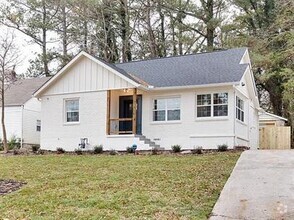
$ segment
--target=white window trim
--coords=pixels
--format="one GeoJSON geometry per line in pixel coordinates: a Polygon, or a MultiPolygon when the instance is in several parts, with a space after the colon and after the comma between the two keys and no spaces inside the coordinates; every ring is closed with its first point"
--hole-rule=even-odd
{"type": "MultiPolygon", "coordinates": [[[[173,96],[160,96],[152,98],[151,103],[151,124],[174,124],[181,123],[182,117],[182,105],[181,96],[179,95],[175,95],[173,96]],[[154,111],[161,111],[159,110],[154,110],[154,101],[160,99],[172,99],[174,98],[179,98],[180,100],[180,108],[178,109],[167,109],[167,105],[165,109],[164,108],[165,112],[165,120],[163,121],[154,121],[153,119],[153,115],[154,111]],[[167,120],[167,111],[170,110],[180,110],[180,120],[167,120]]],[[[163,109],[162,110],[163,112],[163,109]]]]}
{"type": "Polygon", "coordinates": [[[65,98],[63,101],[63,124],[66,125],[76,125],[80,124],[80,98],[78,97],[74,97],[72,98],[65,98]],[[73,100],[77,100],[79,103],[79,121],[73,122],[67,122],[67,116],[66,105],[66,101],[71,101],[73,100]]]}
{"type": "Polygon", "coordinates": [[[41,126],[41,120],[37,119],[36,122],[36,132],[41,132],[41,128],[42,130],[41,126]],[[40,127],[40,130],[38,130],[38,127],[40,127]],[[39,121],[40,123],[38,123],[39,121]]]}
{"type": "Polygon", "coordinates": [[[245,125],[246,125],[245,120],[245,101],[237,95],[236,94],[235,100],[235,104],[236,102],[235,107],[235,119],[239,122],[245,125]],[[240,120],[237,116],[238,116],[237,114],[237,110],[241,110],[239,111],[243,112],[244,118],[243,116],[244,121],[240,120]],[[239,108],[238,105],[237,99],[241,99],[239,100],[243,101],[243,109],[239,108]]]}
{"type": "Polygon", "coordinates": [[[217,91],[213,92],[206,92],[196,93],[195,100],[195,106],[196,106],[194,111],[195,113],[195,120],[198,121],[204,121],[227,120],[229,119],[229,97],[230,95],[228,91],[217,91]],[[213,95],[215,94],[219,94],[220,93],[227,93],[228,95],[228,101],[226,105],[228,106],[228,112],[227,116],[214,116],[214,108],[212,107],[216,106],[225,105],[223,104],[214,104],[214,99],[213,95]],[[197,114],[198,107],[197,100],[198,102],[197,96],[200,95],[211,95],[211,104],[209,105],[199,105],[199,107],[211,106],[211,115],[207,117],[198,117],[197,114]]]}

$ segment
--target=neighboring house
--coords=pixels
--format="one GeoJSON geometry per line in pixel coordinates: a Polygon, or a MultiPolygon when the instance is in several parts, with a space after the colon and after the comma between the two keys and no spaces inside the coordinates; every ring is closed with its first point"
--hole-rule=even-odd
{"type": "Polygon", "coordinates": [[[285,118],[266,112],[261,112],[259,115],[259,125],[260,127],[277,126],[285,126],[285,124],[288,120],[285,118]]]}
{"type": "MultiPolygon", "coordinates": [[[[31,79],[22,79],[18,80],[11,84],[5,92],[5,122],[8,141],[9,140],[14,137],[20,139],[22,146],[26,145],[39,144],[40,142],[41,118],[41,103],[36,99],[38,98],[33,97],[33,93],[49,79],[47,78],[35,78],[31,79]]],[[[1,140],[3,138],[2,133],[2,126],[0,129],[1,140]]],[[[0,118],[1,116],[1,110],[0,112],[0,118]]]]}
{"type": "Polygon", "coordinates": [[[41,100],[42,114],[41,149],[54,150],[58,147],[71,151],[79,147],[91,148],[96,145],[102,144],[105,150],[125,150],[127,146],[137,145],[139,150],[149,150],[153,147],[160,147],[171,150],[171,145],[180,144],[184,150],[199,146],[205,148],[216,149],[219,144],[227,144],[231,149],[235,146],[248,146],[254,149],[258,148],[258,118],[259,104],[247,48],[238,48],[214,52],[154,59],[117,64],[113,65],[92,56],[84,52],[80,53],[35,93],[34,95],[41,100]]]}

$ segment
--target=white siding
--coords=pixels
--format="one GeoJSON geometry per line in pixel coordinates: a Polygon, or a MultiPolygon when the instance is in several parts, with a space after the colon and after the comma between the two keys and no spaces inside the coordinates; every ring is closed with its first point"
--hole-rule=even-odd
{"type": "Polygon", "coordinates": [[[236,136],[235,143],[236,146],[247,146],[253,149],[258,149],[258,137],[259,133],[258,118],[258,113],[257,106],[255,106],[254,97],[254,90],[250,76],[250,71],[248,68],[241,81],[240,85],[236,86],[235,90],[235,94],[244,101],[244,115],[245,113],[244,123],[236,119],[236,112],[235,115],[235,132],[236,136]]]}
{"type": "Polygon", "coordinates": [[[40,144],[40,134],[41,133],[36,130],[36,126],[37,120],[41,120],[41,103],[35,97],[31,99],[25,103],[23,111],[23,143],[26,144],[40,144]]]}
{"type": "Polygon", "coordinates": [[[128,82],[107,69],[86,57],[82,57],[82,58],[70,68],[50,87],[45,91],[45,95],[60,94],[96,91],[108,89],[112,89],[129,88],[134,87],[128,82]]]}
{"type": "MultiPolygon", "coordinates": [[[[22,132],[22,108],[21,106],[18,106],[14,107],[5,107],[5,120],[6,130],[8,141],[12,136],[16,136],[17,138],[21,138],[22,132]]],[[[0,126],[0,135],[1,140],[3,138],[2,135],[3,135],[2,130],[2,126],[0,126]]],[[[1,112],[0,111],[0,120],[2,116],[1,112]]]]}

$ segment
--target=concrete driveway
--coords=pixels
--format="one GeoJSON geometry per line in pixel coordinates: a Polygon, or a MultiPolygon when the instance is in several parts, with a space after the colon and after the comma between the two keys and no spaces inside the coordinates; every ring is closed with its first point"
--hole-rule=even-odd
{"type": "Polygon", "coordinates": [[[260,220],[264,219],[268,220],[273,219],[294,220],[294,150],[266,150],[254,151],[252,150],[243,152],[237,163],[220,196],[213,209],[210,220],[229,219],[260,220]]]}

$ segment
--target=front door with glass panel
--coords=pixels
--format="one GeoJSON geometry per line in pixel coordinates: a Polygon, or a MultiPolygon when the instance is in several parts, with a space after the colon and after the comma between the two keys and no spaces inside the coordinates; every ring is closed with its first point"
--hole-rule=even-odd
{"type": "MultiPolygon", "coordinates": [[[[121,119],[132,118],[133,114],[133,96],[120,96],[119,103],[119,118],[121,119]]],[[[142,97],[143,96],[139,95],[137,97],[137,129],[136,134],[141,134],[142,132],[142,97]]],[[[119,128],[120,134],[131,134],[132,132],[132,121],[120,121],[119,124],[119,128]]]]}

